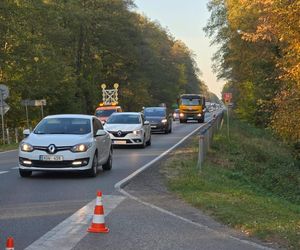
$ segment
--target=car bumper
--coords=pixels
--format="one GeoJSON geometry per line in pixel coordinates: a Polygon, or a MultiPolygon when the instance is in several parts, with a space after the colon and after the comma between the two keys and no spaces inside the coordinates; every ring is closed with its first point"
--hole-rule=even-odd
{"type": "Polygon", "coordinates": [[[114,135],[110,134],[110,137],[114,146],[119,145],[138,145],[142,145],[143,143],[143,136],[131,134],[129,135],[128,133],[126,136],[122,137],[115,137],[114,135]]]}
{"type": "Polygon", "coordinates": [[[163,124],[161,123],[157,123],[159,124],[151,124],[151,132],[163,132],[167,130],[168,129],[168,125],[167,123],[163,124]]]}
{"type": "Polygon", "coordinates": [[[74,153],[65,151],[54,154],[56,156],[62,156],[64,160],[54,161],[56,160],[50,161],[41,160],[41,156],[50,156],[46,152],[37,150],[33,152],[19,152],[19,168],[23,170],[34,171],[68,171],[87,170],[91,168],[92,164],[93,151],[90,148],[87,152],[79,153],[74,153]]]}

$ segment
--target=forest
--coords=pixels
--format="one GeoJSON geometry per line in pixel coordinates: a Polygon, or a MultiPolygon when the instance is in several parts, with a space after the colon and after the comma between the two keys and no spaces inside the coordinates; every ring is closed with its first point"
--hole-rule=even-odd
{"type": "MultiPolygon", "coordinates": [[[[136,111],[141,110],[142,106],[156,105],[162,102],[172,106],[180,93],[201,93],[207,95],[208,91],[206,85],[199,79],[200,71],[195,64],[193,52],[181,41],[174,38],[169,32],[159,24],[136,12],[136,7],[133,1],[127,0],[72,0],[68,1],[56,0],[1,0],[0,5],[0,83],[9,87],[10,95],[5,101],[11,108],[5,115],[5,127],[21,127],[26,125],[25,107],[21,105],[23,100],[38,100],[45,99],[47,104],[44,108],[44,114],[73,113],[93,114],[95,109],[102,100],[102,93],[101,84],[105,83],[108,87],[113,88],[114,83],[119,83],[119,102],[125,111],[136,111]]],[[[33,125],[41,119],[40,109],[36,107],[29,107],[29,123],[33,125]]]]}
{"type": "Polygon", "coordinates": [[[219,49],[214,58],[214,69],[218,77],[227,80],[223,92],[232,92],[235,111],[239,118],[258,126],[268,128],[285,141],[297,145],[300,149],[300,29],[300,1],[294,0],[211,0],[208,5],[211,15],[205,30],[213,44],[219,44],[219,49]]]}

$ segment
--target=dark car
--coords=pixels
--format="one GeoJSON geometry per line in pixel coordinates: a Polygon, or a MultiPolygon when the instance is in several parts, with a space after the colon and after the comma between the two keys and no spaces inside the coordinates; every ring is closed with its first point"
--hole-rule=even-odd
{"type": "Polygon", "coordinates": [[[169,114],[168,111],[166,107],[146,107],[143,112],[144,112],[145,119],[150,122],[152,132],[158,132],[171,133],[172,131],[172,115],[169,114]]]}

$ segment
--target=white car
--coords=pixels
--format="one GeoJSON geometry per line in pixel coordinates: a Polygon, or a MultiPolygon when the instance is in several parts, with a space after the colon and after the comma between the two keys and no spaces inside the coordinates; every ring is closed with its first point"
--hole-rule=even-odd
{"type": "Polygon", "coordinates": [[[43,118],[33,131],[25,130],[23,132],[26,137],[20,144],[19,149],[19,172],[22,177],[30,177],[33,171],[85,171],[89,176],[93,177],[97,175],[98,167],[101,164],[103,170],[110,170],[112,166],[112,144],[109,133],[104,130],[100,121],[95,116],[85,115],[54,115],[43,118]]]}
{"type": "Polygon", "coordinates": [[[144,115],[139,112],[123,112],[119,113],[113,113],[108,119],[103,128],[109,132],[112,140],[113,145],[140,145],[143,149],[147,145],[151,145],[151,129],[149,121],[145,121],[144,115]]]}

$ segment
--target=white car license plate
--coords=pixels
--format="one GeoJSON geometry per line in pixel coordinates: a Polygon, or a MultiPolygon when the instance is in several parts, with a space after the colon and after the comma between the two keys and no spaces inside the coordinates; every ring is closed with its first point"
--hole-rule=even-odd
{"type": "Polygon", "coordinates": [[[57,155],[41,155],[40,158],[41,161],[63,161],[63,156],[57,155]]]}
{"type": "Polygon", "coordinates": [[[116,140],[115,139],[114,144],[118,144],[121,145],[119,144],[123,145],[127,143],[126,142],[125,140],[116,140]]]}
{"type": "Polygon", "coordinates": [[[154,125],[152,126],[151,127],[151,128],[155,128],[158,127],[154,125]]]}

